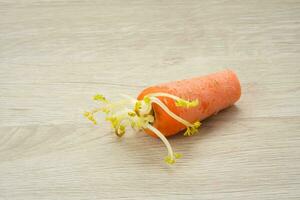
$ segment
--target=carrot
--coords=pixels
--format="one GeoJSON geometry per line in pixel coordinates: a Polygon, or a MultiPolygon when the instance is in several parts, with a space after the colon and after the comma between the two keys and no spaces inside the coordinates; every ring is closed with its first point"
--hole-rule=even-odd
{"type": "Polygon", "coordinates": [[[110,122],[112,127],[115,131],[116,135],[120,137],[124,135],[126,131],[126,127],[130,126],[134,129],[139,130],[143,130],[150,135],[156,137],[160,138],[167,148],[168,156],[164,159],[168,164],[173,164],[177,158],[182,156],[174,152],[166,137],[171,136],[183,130],[185,136],[190,136],[196,133],[201,125],[200,121],[234,104],[240,98],[241,92],[240,82],[234,72],[229,70],[225,70],[217,73],[205,76],[184,80],[166,83],[146,88],[138,95],[137,99],[124,95],[125,98],[117,102],[110,102],[104,96],[99,94],[94,96],[94,100],[101,102],[104,105],[84,114],[89,120],[96,124],[95,113],[102,112],[106,114],[106,120],[110,122]]]}
{"type": "MultiPolygon", "coordinates": [[[[138,96],[137,100],[142,100],[146,95],[155,96],[171,110],[176,115],[192,123],[198,120],[202,120],[214,114],[219,112],[219,111],[232,105],[240,98],[241,92],[240,82],[234,72],[229,70],[225,70],[217,73],[205,76],[162,84],[144,89],[138,96]],[[159,93],[165,93],[174,95],[183,99],[199,100],[199,105],[193,108],[184,108],[176,106],[174,100],[164,95],[159,95],[159,93]]],[[[154,104],[153,109],[155,119],[153,126],[163,133],[166,136],[171,136],[187,128],[185,125],[176,120],[168,114],[159,106],[154,104]]],[[[152,136],[157,137],[151,130],[146,129],[145,131],[152,136]]]]}

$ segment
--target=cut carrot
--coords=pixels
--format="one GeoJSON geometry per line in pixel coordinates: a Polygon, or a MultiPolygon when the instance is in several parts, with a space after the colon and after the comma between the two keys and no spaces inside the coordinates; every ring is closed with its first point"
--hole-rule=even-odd
{"type": "Polygon", "coordinates": [[[230,70],[226,70],[217,73],[205,76],[184,80],[166,83],[144,89],[138,96],[137,99],[124,95],[125,98],[117,102],[110,102],[104,96],[99,94],[94,96],[94,100],[98,101],[105,104],[101,107],[93,110],[84,114],[89,120],[96,124],[95,113],[102,112],[106,114],[106,120],[110,122],[117,136],[122,137],[126,131],[126,127],[130,126],[134,129],[139,130],[143,130],[150,135],[156,137],[160,138],[167,148],[168,154],[165,160],[168,164],[173,164],[180,154],[174,153],[171,146],[166,138],[179,132],[186,129],[184,136],[190,136],[196,133],[201,124],[200,121],[234,104],[240,98],[241,92],[240,82],[234,72],[230,70]]]}
{"type": "MultiPolygon", "coordinates": [[[[202,120],[234,104],[240,97],[241,93],[241,89],[239,81],[235,73],[230,70],[226,70],[220,72],[205,76],[198,77],[190,79],[166,83],[147,88],[138,95],[138,100],[142,100],[144,96],[159,93],[165,93],[174,95],[183,99],[194,100],[199,100],[199,106],[192,108],[184,108],[176,106],[174,100],[170,98],[162,96],[157,97],[174,113],[178,116],[192,123],[198,120],[202,120]]],[[[155,119],[152,125],[166,136],[171,136],[185,129],[187,127],[176,120],[169,115],[159,106],[154,104],[152,108],[154,113],[155,119]]],[[[156,137],[156,134],[146,128],[146,133],[156,137]]]]}

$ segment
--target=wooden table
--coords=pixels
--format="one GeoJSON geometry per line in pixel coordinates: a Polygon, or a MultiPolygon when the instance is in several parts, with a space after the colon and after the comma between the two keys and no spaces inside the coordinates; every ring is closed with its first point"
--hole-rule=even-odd
{"type": "Polygon", "coordinates": [[[190,1],[145,1],[60,1],[11,1],[1,0],[0,7],[0,199],[22,200],[27,199],[62,199],[66,200],[87,199],[228,199],[233,200],[248,199],[300,199],[300,5],[300,1],[190,1]],[[94,106],[90,98],[96,93],[100,92],[115,100],[120,93],[136,96],[140,90],[149,85],[211,73],[226,68],[231,68],[237,72],[242,83],[243,95],[237,105],[203,122],[202,130],[193,137],[176,136],[170,139],[173,147],[185,156],[170,168],[161,159],[167,154],[161,142],[142,133],[130,133],[120,140],[111,132],[108,124],[104,123],[97,127],[93,126],[82,116],[82,112],[94,106]]]}

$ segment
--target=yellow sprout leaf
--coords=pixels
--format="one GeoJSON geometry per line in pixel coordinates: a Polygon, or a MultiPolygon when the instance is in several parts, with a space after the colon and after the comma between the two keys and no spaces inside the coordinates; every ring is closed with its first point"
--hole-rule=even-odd
{"type": "Polygon", "coordinates": [[[179,99],[175,101],[175,105],[179,107],[189,108],[198,106],[199,102],[198,99],[192,101],[182,100],[184,99],[179,99]]]}
{"type": "Polygon", "coordinates": [[[192,125],[194,126],[187,127],[186,132],[185,130],[184,136],[191,136],[195,134],[198,130],[201,125],[202,124],[198,121],[197,121],[192,125]]]}
{"type": "Polygon", "coordinates": [[[176,162],[175,159],[170,156],[166,156],[168,157],[164,157],[166,158],[164,159],[166,163],[170,164],[171,165],[175,163],[176,162]]]}
{"type": "Polygon", "coordinates": [[[118,128],[117,130],[116,128],[116,135],[119,137],[121,137],[125,134],[126,130],[125,126],[124,125],[120,125],[118,128]]]}
{"type": "Polygon", "coordinates": [[[178,153],[174,153],[175,158],[177,159],[182,158],[182,154],[178,153]]]}
{"type": "Polygon", "coordinates": [[[97,94],[92,98],[96,101],[100,101],[106,103],[108,102],[106,98],[102,95],[101,94],[97,94]]]}
{"type": "Polygon", "coordinates": [[[151,102],[151,101],[150,97],[146,96],[145,96],[143,100],[144,100],[145,103],[149,105],[151,102]]]}
{"type": "Polygon", "coordinates": [[[91,121],[96,125],[97,123],[92,113],[88,112],[85,112],[84,115],[87,119],[91,121]]]}

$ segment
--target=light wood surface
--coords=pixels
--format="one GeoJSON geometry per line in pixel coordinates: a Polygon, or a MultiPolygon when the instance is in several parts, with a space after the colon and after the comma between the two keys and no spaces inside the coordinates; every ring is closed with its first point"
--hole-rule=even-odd
{"type": "Polygon", "coordinates": [[[252,200],[263,199],[300,199],[300,1],[192,1],[188,0],[176,1],[78,1],[74,0],[38,1],[0,1],[0,196],[1,200],[45,199],[49,200],[58,199],[208,199],[252,200]],[[241,100],[234,106],[203,122],[203,127],[197,135],[188,138],[181,136],[172,137],[170,141],[177,152],[181,152],[185,156],[172,167],[167,166],[162,159],[166,154],[165,149],[161,142],[142,133],[130,133],[121,139],[116,138],[106,123],[96,128],[82,117],[82,112],[94,106],[90,98],[98,91],[113,99],[121,93],[135,96],[146,86],[164,82],[206,74],[229,67],[237,72],[242,84],[243,94],[241,100]]]}

